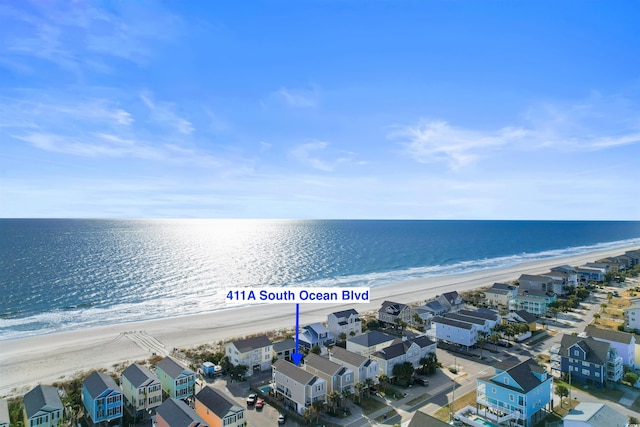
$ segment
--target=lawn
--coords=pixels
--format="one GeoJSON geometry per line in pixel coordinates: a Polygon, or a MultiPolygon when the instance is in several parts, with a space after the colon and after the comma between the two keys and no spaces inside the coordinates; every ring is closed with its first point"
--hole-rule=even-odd
{"type": "MultiPolygon", "coordinates": [[[[571,388],[578,389],[584,392],[600,399],[611,400],[609,401],[618,402],[622,398],[624,394],[624,390],[610,389],[605,388],[601,389],[598,389],[590,387],[586,388],[582,384],[576,383],[572,383],[571,388]]],[[[569,388],[569,384],[559,379],[554,379],[554,385],[562,384],[569,388]]]]}
{"type": "Polygon", "coordinates": [[[366,416],[374,412],[387,406],[384,402],[379,401],[378,399],[372,398],[366,398],[366,397],[362,399],[361,405],[359,405],[366,416]]]}
{"type": "Polygon", "coordinates": [[[580,403],[578,400],[572,400],[570,406],[568,399],[565,399],[565,403],[561,406],[559,405],[553,408],[553,412],[546,417],[535,425],[534,427],[544,427],[548,424],[560,423],[561,421],[568,412],[580,403]]]}
{"type": "Polygon", "coordinates": [[[385,423],[393,424],[391,423],[396,424],[394,418],[394,417],[398,416],[398,413],[394,410],[396,409],[390,409],[389,411],[382,415],[377,417],[376,418],[375,420],[380,423],[387,424],[385,423]]]}

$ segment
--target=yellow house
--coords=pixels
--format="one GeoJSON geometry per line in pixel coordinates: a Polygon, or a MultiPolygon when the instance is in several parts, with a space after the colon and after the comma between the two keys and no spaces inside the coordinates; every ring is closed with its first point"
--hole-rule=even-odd
{"type": "Polygon", "coordinates": [[[239,406],[229,398],[217,390],[209,386],[207,386],[195,395],[195,413],[199,416],[211,427],[245,427],[245,409],[239,406]]]}

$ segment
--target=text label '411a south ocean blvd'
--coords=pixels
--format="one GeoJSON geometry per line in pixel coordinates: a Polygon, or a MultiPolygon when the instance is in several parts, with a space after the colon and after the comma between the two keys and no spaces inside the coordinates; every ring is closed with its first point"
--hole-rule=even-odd
{"type": "Polygon", "coordinates": [[[258,303],[262,304],[267,303],[325,303],[329,302],[346,303],[369,303],[370,291],[368,287],[330,288],[324,287],[312,288],[297,287],[295,288],[227,288],[225,292],[225,303],[234,305],[237,304],[258,303]]]}

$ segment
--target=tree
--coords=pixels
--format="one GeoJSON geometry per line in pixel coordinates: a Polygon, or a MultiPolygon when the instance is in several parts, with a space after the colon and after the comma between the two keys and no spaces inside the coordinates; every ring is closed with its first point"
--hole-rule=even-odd
{"type": "Polygon", "coordinates": [[[638,380],[639,376],[639,375],[635,373],[630,371],[625,373],[622,379],[624,383],[625,382],[631,385],[632,386],[634,386],[638,380]]]}
{"type": "Polygon", "coordinates": [[[385,374],[380,374],[378,378],[380,389],[381,387],[382,391],[385,391],[387,386],[389,382],[389,377],[385,374]]]}
{"type": "Polygon", "coordinates": [[[605,312],[605,309],[609,306],[605,303],[601,303],[603,304],[600,304],[601,312],[605,312]]]}
{"type": "Polygon", "coordinates": [[[316,345],[311,348],[310,352],[319,355],[321,352],[321,348],[318,346],[316,345]]]}
{"type": "Polygon", "coordinates": [[[557,384],[555,390],[555,394],[556,394],[560,397],[561,401],[561,408],[563,403],[563,398],[568,396],[569,395],[569,391],[567,387],[565,385],[561,384],[557,384]]]}
{"type": "Polygon", "coordinates": [[[422,325],[424,324],[424,320],[420,317],[418,313],[414,312],[413,314],[413,318],[414,324],[418,325],[422,325]]]}
{"type": "Polygon", "coordinates": [[[337,409],[338,401],[339,400],[341,396],[339,392],[334,390],[327,395],[327,401],[329,405],[329,412],[333,413],[335,414],[337,409]]]}
{"type": "Polygon", "coordinates": [[[408,325],[409,324],[405,321],[400,319],[396,322],[396,328],[399,327],[400,327],[401,334],[403,333],[405,329],[408,325]]]}
{"type": "Polygon", "coordinates": [[[370,396],[371,389],[374,384],[374,382],[372,378],[366,378],[365,381],[367,397],[371,397],[370,396]]]}
{"type": "Polygon", "coordinates": [[[338,337],[339,341],[343,342],[346,341],[347,337],[346,333],[342,332],[341,332],[338,337]]]}
{"type": "Polygon", "coordinates": [[[414,368],[411,362],[405,362],[394,365],[392,371],[393,376],[397,378],[398,383],[401,385],[408,385],[414,373],[414,368]]]}
{"type": "Polygon", "coordinates": [[[358,402],[361,403],[364,390],[366,387],[365,383],[359,381],[359,382],[356,383],[354,387],[356,391],[356,393],[357,394],[353,395],[358,397],[358,402]]]}

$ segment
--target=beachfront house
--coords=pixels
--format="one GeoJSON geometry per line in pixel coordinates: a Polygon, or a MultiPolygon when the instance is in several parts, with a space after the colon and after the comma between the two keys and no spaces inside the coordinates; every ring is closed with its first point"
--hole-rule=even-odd
{"type": "Polygon", "coordinates": [[[508,307],[510,301],[514,299],[517,294],[518,286],[502,283],[494,283],[491,288],[485,291],[485,300],[488,305],[495,307],[508,307]]]}
{"type": "Polygon", "coordinates": [[[574,267],[567,265],[559,265],[561,266],[552,267],[550,277],[553,273],[558,272],[563,273],[566,279],[567,283],[567,287],[578,287],[578,276],[577,272],[574,267]]]}
{"type": "Polygon", "coordinates": [[[393,344],[373,354],[371,358],[378,362],[379,370],[379,374],[384,374],[391,379],[395,377],[393,370],[394,366],[402,363],[409,362],[416,368],[420,366],[420,361],[431,353],[436,353],[436,343],[432,341],[426,336],[421,336],[413,339],[407,339],[393,344]]]}
{"type": "Polygon", "coordinates": [[[197,415],[195,411],[183,401],[172,398],[168,398],[156,410],[156,414],[155,427],[210,427],[201,417],[197,415]]]}
{"type": "Polygon", "coordinates": [[[317,401],[325,402],[328,388],[327,382],[322,378],[304,370],[285,360],[279,359],[274,362],[272,366],[272,388],[276,394],[276,398],[283,400],[286,406],[291,408],[301,415],[317,401]]]}
{"type": "Polygon", "coordinates": [[[611,347],[608,342],[598,341],[590,337],[583,337],[566,334],[562,336],[559,353],[560,359],[560,373],[571,380],[599,388],[603,387],[606,381],[618,382],[622,378],[623,372],[623,363],[622,358],[617,353],[616,349],[611,347]]]}
{"type": "Polygon", "coordinates": [[[539,316],[548,313],[549,305],[556,300],[556,296],[554,293],[546,292],[542,290],[532,289],[527,290],[519,289],[517,296],[513,301],[513,310],[523,310],[539,316]]]}
{"type": "Polygon", "coordinates": [[[226,344],[225,351],[230,363],[234,366],[244,365],[248,368],[246,374],[248,377],[255,373],[271,369],[271,363],[273,355],[273,344],[269,338],[265,335],[261,335],[231,342],[226,344]]]}
{"type": "Polygon", "coordinates": [[[487,377],[476,379],[476,405],[480,414],[491,414],[500,425],[509,421],[523,427],[529,427],[534,425],[545,417],[553,408],[553,380],[544,367],[537,364],[534,359],[530,358],[506,370],[496,369],[496,373],[487,377]]]}
{"type": "Polygon", "coordinates": [[[121,387],[124,398],[124,407],[131,415],[137,418],[143,418],[157,408],[162,402],[162,387],[159,379],[148,369],[141,365],[135,363],[130,365],[123,371],[121,381],[121,387]]]}
{"type": "Polygon", "coordinates": [[[299,345],[304,349],[309,350],[316,346],[321,348],[335,344],[335,336],[329,332],[329,330],[321,323],[315,323],[303,326],[301,331],[299,333],[299,345]]]}
{"type": "Polygon", "coordinates": [[[378,362],[372,359],[334,345],[329,351],[329,359],[334,362],[343,366],[351,370],[354,374],[354,384],[371,382],[373,384],[377,383],[378,369],[378,362]]]}
{"type": "Polygon", "coordinates": [[[412,310],[410,306],[403,304],[390,301],[384,301],[377,314],[377,320],[387,326],[397,326],[399,321],[403,321],[407,324],[411,324],[412,320],[412,310]]]}
{"type": "Polygon", "coordinates": [[[311,353],[304,357],[304,363],[302,367],[305,371],[324,379],[327,383],[327,391],[336,391],[342,394],[346,391],[353,392],[353,387],[355,383],[355,379],[354,372],[350,369],[338,363],[332,361],[324,357],[311,353]]]}
{"type": "Polygon", "coordinates": [[[99,372],[94,372],[83,380],[82,397],[83,405],[90,422],[94,425],[104,423],[108,426],[115,422],[120,426],[123,413],[123,395],[119,387],[110,375],[99,372]]]}
{"type": "Polygon", "coordinates": [[[578,282],[583,283],[595,282],[600,283],[604,282],[605,278],[606,270],[604,267],[596,267],[580,266],[575,269],[578,275],[578,282]]]}
{"type": "Polygon", "coordinates": [[[344,334],[345,337],[350,337],[362,334],[362,322],[357,311],[353,309],[346,310],[330,313],[327,318],[327,323],[330,334],[337,338],[344,334]]]}
{"type": "Polygon", "coordinates": [[[640,330],[640,301],[632,301],[631,305],[624,309],[624,324],[626,328],[634,330],[640,330]]]}
{"type": "Polygon", "coordinates": [[[24,427],[57,427],[63,423],[64,408],[56,387],[48,386],[38,385],[23,396],[23,405],[24,427]]]}
{"type": "Polygon", "coordinates": [[[195,390],[196,374],[171,357],[167,356],[159,362],[156,367],[157,376],[161,383],[164,391],[170,397],[183,400],[193,397],[195,390]]]}
{"type": "Polygon", "coordinates": [[[292,361],[292,354],[296,352],[295,340],[290,338],[285,339],[285,340],[274,343],[272,347],[273,357],[277,359],[281,359],[286,360],[290,362],[292,361]]]}
{"type": "Polygon", "coordinates": [[[447,292],[440,295],[435,298],[438,302],[450,312],[456,312],[461,309],[463,309],[465,305],[464,301],[457,291],[450,291],[452,292],[447,292]]]}
{"type": "Polygon", "coordinates": [[[562,421],[563,427],[631,427],[628,416],[608,405],[601,403],[581,402],[565,415],[562,421]]]}
{"type": "Polygon", "coordinates": [[[427,301],[422,305],[414,308],[413,311],[422,320],[423,324],[425,330],[430,329],[431,325],[431,319],[436,316],[440,316],[445,314],[448,310],[444,307],[436,300],[427,301]]]}
{"type": "Polygon", "coordinates": [[[609,343],[611,347],[615,349],[617,353],[622,359],[624,365],[631,368],[635,368],[636,338],[634,334],[621,331],[601,329],[589,324],[584,330],[584,334],[596,340],[609,343]]]}
{"type": "Polygon", "coordinates": [[[245,408],[240,406],[220,391],[210,386],[205,386],[195,395],[195,412],[209,427],[243,427],[247,425],[245,414],[245,408]]]}
{"type": "Polygon", "coordinates": [[[547,276],[539,275],[521,274],[518,280],[518,289],[519,293],[526,290],[533,290],[546,292],[553,293],[553,279],[547,276]]]}
{"type": "Polygon", "coordinates": [[[379,331],[372,331],[361,335],[347,339],[346,345],[346,349],[354,353],[367,357],[376,352],[390,345],[397,338],[379,331]]]}
{"type": "Polygon", "coordinates": [[[468,348],[476,344],[478,337],[478,332],[479,328],[473,324],[452,319],[440,316],[432,318],[432,325],[435,325],[436,336],[436,340],[468,348]]]}

